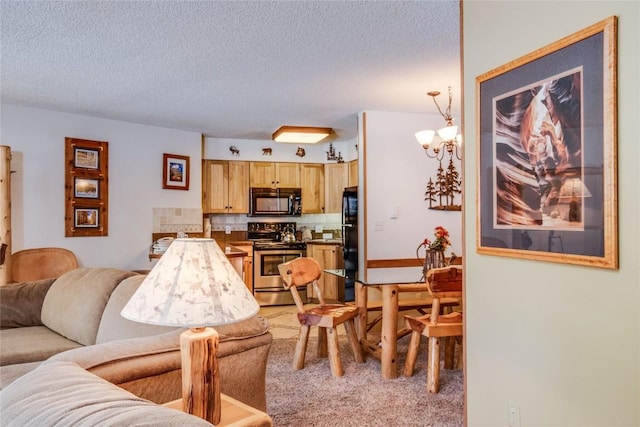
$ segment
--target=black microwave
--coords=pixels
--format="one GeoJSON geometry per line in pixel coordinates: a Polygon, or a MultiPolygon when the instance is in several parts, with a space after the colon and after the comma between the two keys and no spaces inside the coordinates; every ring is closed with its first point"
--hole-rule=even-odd
{"type": "Polygon", "coordinates": [[[301,216],[302,210],[301,193],[301,189],[297,188],[250,188],[250,209],[249,216],[301,216]]]}

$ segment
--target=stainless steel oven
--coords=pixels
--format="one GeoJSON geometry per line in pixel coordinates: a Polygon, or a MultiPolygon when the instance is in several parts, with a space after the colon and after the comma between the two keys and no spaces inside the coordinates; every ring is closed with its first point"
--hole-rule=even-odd
{"type": "MultiPolygon", "coordinates": [[[[296,258],[306,256],[306,244],[302,242],[285,242],[280,240],[281,232],[290,227],[295,228],[296,223],[269,223],[249,222],[247,239],[254,241],[253,250],[253,280],[254,296],[261,306],[280,305],[290,305],[295,304],[290,291],[284,288],[278,269],[278,265],[296,258]]],[[[307,293],[306,288],[298,288],[302,301],[307,303],[307,293]]]]}

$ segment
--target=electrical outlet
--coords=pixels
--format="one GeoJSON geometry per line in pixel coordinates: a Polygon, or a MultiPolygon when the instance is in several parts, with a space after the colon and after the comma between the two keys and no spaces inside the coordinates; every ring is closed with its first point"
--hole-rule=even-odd
{"type": "Polygon", "coordinates": [[[511,427],[520,427],[520,414],[518,405],[512,402],[508,402],[508,426],[511,427]]]}
{"type": "Polygon", "coordinates": [[[230,225],[226,225],[225,228],[225,234],[231,234],[231,227],[230,225]]]}

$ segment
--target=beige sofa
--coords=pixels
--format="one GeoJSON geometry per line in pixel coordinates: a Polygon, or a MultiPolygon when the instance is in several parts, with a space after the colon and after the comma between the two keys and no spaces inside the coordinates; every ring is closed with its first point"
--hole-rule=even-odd
{"type": "Polygon", "coordinates": [[[55,426],[151,426],[155,427],[184,426],[211,426],[213,425],[197,417],[144,400],[88,372],[72,362],[49,361],[44,362],[32,371],[19,378],[0,392],[0,412],[2,416],[2,426],[9,427],[38,426],[42,427],[55,426]]]}
{"type": "MultiPolygon", "coordinates": [[[[45,360],[72,362],[122,388],[152,402],[163,403],[181,397],[181,378],[179,344],[180,329],[148,325],[130,321],[120,316],[120,311],[144,279],[143,275],[123,270],[103,268],[79,268],[66,273],[58,278],[12,284],[0,287],[0,386],[4,388],[18,378],[36,368],[45,360]]],[[[272,339],[266,319],[256,316],[243,322],[215,327],[221,336],[218,353],[222,392],[257,409],[266,410],[265,380],[267,359],[272,339]]]]}

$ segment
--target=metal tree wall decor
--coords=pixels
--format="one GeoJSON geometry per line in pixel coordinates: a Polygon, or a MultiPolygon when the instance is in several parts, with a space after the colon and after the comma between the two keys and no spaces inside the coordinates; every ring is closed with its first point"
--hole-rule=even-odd
{"type": "Polygon", "coordinates": [[[436,175],[435,183],[431,177],[426,187],[425,200],[429,202],[429,209],[451,211],[461,211],[461,204],[455,204],[456,195],[461,194],[461,187],[462,181],[459,173],[456,168],[452,157],[450,157],[448,167],[444,169],[441,160],[436,175]]]}

